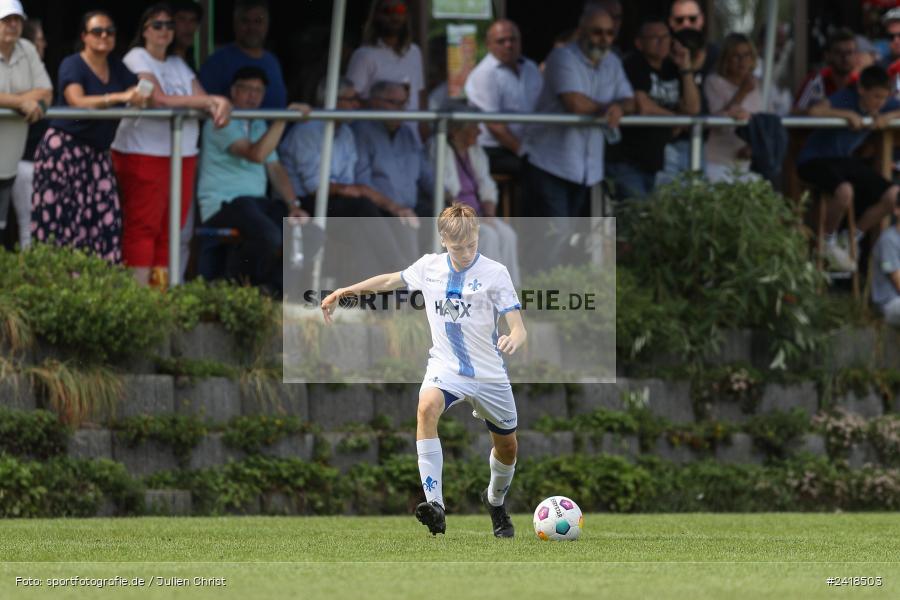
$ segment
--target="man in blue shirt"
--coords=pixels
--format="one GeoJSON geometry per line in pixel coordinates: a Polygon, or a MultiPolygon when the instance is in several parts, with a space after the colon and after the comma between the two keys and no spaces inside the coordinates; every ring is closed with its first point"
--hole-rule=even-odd
{"type": "Polygon", "coordinates": [[[874,129],[883,129],[891,120],[900,118],[900,102],[891,96],[892,91],[888,74],[881,66],[871,66],[861,72],[857,86],[844,88],[810,109],[810,116],[843,118],[847,120],[850,129],[818,130],[811,134],[797,159],[799,176],[819,191],[831,195],[827,208],[825,221],[826,255],[836,268],[849,271],[855,271],[857,266],[836,242],[836,231],[852,202],[857,220],[857,241],[869,232],[877,229],[882,218],[891,214],[896,206],[899,187],[884,178],[864,161],[852,156],[874,129]],[[864,125],[863,117],[872,117],[871,126],[864,125]]]}
{"type": "MultiPolygon", "coordinates": [[[[405,222],[417,219],[412,211],[373,187],[364,164],[360,163],[356,140],[349,124],[341,121],[336,123],[330,173],[327,217],[354,217],[354,219],[330,219],[328,229],[329,244],[342,242],[353,247],[348,250],[355,258],[356,272],[342,276],[355,276],[391,265],[405,265],[408,258],[408,251],[399,243],[390,217],[397,216],[405,222]]],[[[304,209],[311,214],[315,213],[317,191],[319,187],[320,161],[325,125],[324,121],[311,121],[296,124],[286,136],[279,147],[279,154],[304,209]]],[[[342,78],[339,85],[336,109],[350,111],[359,109],[360,99],[350,80],[342,78]]],[[[324,100],[324,81],[318,91],[320,105],[324,100]]]]}
{"type": "MultiPolygon", "coordinates": [[[[573,238],[575,222],[567,218],[584,216],[588,211],[591,188],[604,178],[604,134],[598,126],[582,127],[539,125],[531,128],[526,135],[526,151],[528,155],[525,171],[526,199],[528,217],[557,217],[547,223],[543,242],[532,246],[541,248],[540,256],[535,256],[534,266],[538,268],[552,267],[565,260],[564,253],[573,238]]],[[[616,34],[614,21],[606,11],[588,3],[581,18],[576,42],[553,50],[546,61],[543,87],[536,108],[538,113],[564,113],[607,117],[609,130],[617,130],[621,116],[635,111],[634,94],[620,60],[611,50],[616,34]]]]}
{"type": "MultiPolygon", "coordinates": [[[[285,127],[285,121],[275,121],[268,128],[264,121],[234,119],[226,126],[217,130],[209,119],[204,126],[197,195],[203,227],[213,229],[237,229],[241,239],[234,271],[226,274],[231,277],[250,280],[254,285],[269,285],[276,294],[281,288],[282,219],[289,216],[298,218],[305,225],[310,217],[302,208],[287,173],[280,163],[276,147],[285,127]],[[267,183],[271,183],[280,198],[266,197],[267,183]]],[[[253,110],[258,108],[266,90],[267,78],[265,72],[256,67],[243,67],[237,71],[231,86],[230,97],[236,109],[253,110]]],[[[214,239],[206,239],[202,244],[199,261],[199,271],[208,280],[223,276],[228,249],[214,239]]],[[[305,226],[306,253],[311,254],[313,249],[322,243],[313,226],[305,226]]],[[[288,108],[307,114],[310,108],[303,104],[291,104],[288,108]]]]}
{"type": "Polygon", "coordinates": [[[212,54],[201,69],[199,79],[205,90],[210,94],[227,95],[235,73],[239,69],[246,66],[258,67],[264,71],[269,82],[266,88],[266,95],[261,104],[261,108],[272,109],[283,109],[287,104],[287,92],[281,68],[277,58],[264,48],[269,26],[269,9],[267,0],[238,0],[235,5],[233,16],[235,41],[212,54]]]}

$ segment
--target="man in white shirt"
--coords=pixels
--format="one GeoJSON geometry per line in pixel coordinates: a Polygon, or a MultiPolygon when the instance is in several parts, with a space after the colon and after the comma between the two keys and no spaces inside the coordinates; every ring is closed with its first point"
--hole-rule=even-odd
{"type": "MultiPolygon", "coordinates": [[[[469,102],[485,112],[530,113],[534,111],[543,82],[540,71],[536,63],[522,56],[520,30],[511,20],[501,19],[492,24],[487,33],[487,47],[489,52],[469,75],[465,85],[465,92],[469,102]]],[[[488,123],[481,125],[482,133],[478,140],[489,156],[492,172],[516,175],[520,173],[523,150],[523,140],[524,124],[488,123]]]]}
{"type": "Polygon", "coordinates": [[[0,209],[0,230],[5,229],[13,181],[17,174],[18,164],[26,144],[28,125],[42,118],[52,97],[51,81],[35,48],[29,41],[21,39],[25,18],[24,10],[18,0],[0,0],[0,108],[17,110],[23,119],[0,119],[0,209]]]}

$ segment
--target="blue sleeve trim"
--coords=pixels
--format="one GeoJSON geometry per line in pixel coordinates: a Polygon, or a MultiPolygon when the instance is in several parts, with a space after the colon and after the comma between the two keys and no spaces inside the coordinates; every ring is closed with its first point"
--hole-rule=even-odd
{"type": "Polygon", "coordinates": [[[521,310],[521,306],[520,304],[516,304],[512,306],[499,311],[498,315],[504,315],[510,312],[517,310],[521,310]]]}

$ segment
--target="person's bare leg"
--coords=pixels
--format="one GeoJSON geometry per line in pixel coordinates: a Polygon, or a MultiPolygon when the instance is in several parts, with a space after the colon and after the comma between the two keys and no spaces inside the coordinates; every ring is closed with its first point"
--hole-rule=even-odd
{"type": "Polygon", "coordinates": [[[852,185],[848,182],[844,182],[836,188],[830,200],[827,204],[825,227],[825,233],[830,234],[835,233],[846,214],[848,209],[853,201],[854,193],[852,185]]]}
{"type": "Polygon", "coordinates": [[[866,233],[879,226],[883,218],[892,214],[896,205],[898,192],[900,187],[892,184],[884,193],[876,204],[867,209],[858,221],[857,226],[860,231],[866,233]]]}
{"type": "Polygon", "coordinates": [[[131,270],[136,281],[140,284],[145,287],[149,286],[150,276],[151,271],[150,267],[135,267],[131,270]]]}

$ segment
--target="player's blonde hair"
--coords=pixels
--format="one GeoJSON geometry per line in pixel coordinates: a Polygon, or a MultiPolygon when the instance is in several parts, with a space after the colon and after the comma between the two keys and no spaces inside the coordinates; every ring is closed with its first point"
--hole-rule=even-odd
{"type": "Polygon", "coordinates": [[[477,235],[479,226],[477,213],[470,206],[460,203],[455,203],[442,211],[438,219],[438,232],[445,241],[452,242],[461,242],[471,240],[477,235]]]}

